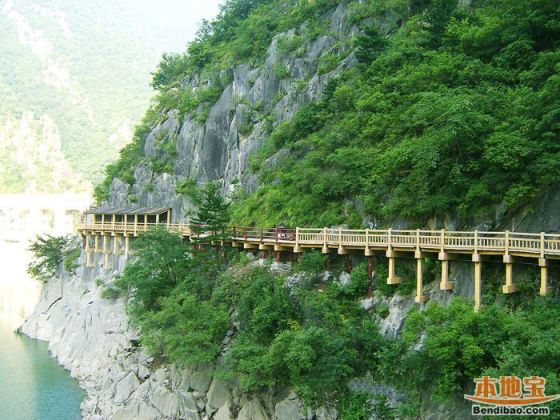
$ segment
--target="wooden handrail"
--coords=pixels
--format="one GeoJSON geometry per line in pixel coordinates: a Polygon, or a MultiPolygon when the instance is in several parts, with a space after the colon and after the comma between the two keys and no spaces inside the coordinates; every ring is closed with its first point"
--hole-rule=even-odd
{"type": "MultiPolygon", "coordinates": [[[[233,226],[227,229],[229,238],[238,241],[266,243],[277,243],[320,248],[329,247],[352,247],[360,249],[371,248],[397,248],[426,250],[430,252],[449,251],[473,253],[484,252],[515,253],[543,258],[549,255],[560,256],[560,234],[517,232],[495,232],[430,230],[370,229],[314,228],[299,228],[293,229],[278,227],[268,229],[262,228],[233,226]]],[[[193,232],[189,223],[148,223],[116,222],[112,223],[83,221],[78,224],[77,229],[85,233],[108,232],[127,234],[135,234],[144,232],[153,227],[160,226],[187,237],[193,236],[193,232]]]]}

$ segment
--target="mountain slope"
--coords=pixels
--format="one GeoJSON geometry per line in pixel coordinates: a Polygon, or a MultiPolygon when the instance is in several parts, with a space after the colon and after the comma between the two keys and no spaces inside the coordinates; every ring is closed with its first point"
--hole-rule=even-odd
{"type": "Polygon", "coordinates": [[[162,60],[153,81],[160,92],[133,146],[124,153],[122,162],[112,166],[97,198],[106,198],[113,178],[120,178],[130,185],[129,191],[119,185],[119,197],[146,202],[157,195],[173,204],[181,202],[181,196],[172,190],[191,179],[199,183],[219,178],[225,191],[234,191],[236,221],[246,224],[271,225],[281,222],[293,225],[346,223],[353,226],[385,224],[395,221],[412,226],[448,221],[455,227],[481,224],[494,228],[531,203],[540,193],[558,182],[559,142],[558,117],[559,13],[555,1],[528,0],[514,5],[505,0],[486,3],[413,2],[343,3],[324,1],[302,8],[289,2],[233,2],[221,19],[208,26],[184,55],[162,60]],[[156,188],[162,174],[171,175],[175,184],[164,194],[156,188]]]}
{"type": "MultiPolygon", "coordinates": [[[[29,0],[7,0],[0,3],[0,95],[4,99],[0,105],[0,124],[5,134],[18,119],[23,124],[30,118],[38,127],[44,119],[49,119],[58,134],[66,163],[62,159],[60,168],[56,162],[40,155],[33,156],[30,164],[53,168],[43,173],[44,187],[39,183],[30,184],[33,173],[24,171],[18,174],[20,182],[3,179],[2,191],[49,190],[56,184],[55,179],[63,174],[68,175],[66,166],[71,166],[74,175],[83,181],[70,183],[74,189],[84,187],[85,181],[97,181],[101,169],[131,137],[131,130],[147,105],[151,94],[147,81],[159,52],[151,43],[143,43],[129,32],[135,21],[125,30],[119,19],[119,8],[100,1],[76,2],[64,2],[53,0],[41,3],[29,0]]],[[[33,136],[37,139],[36,147],[40,148],[40,142],[50,142],[39,129],[30,132],[29,142],[33,136]]],[[[1,158],[5,167],[13,158],[13,153],[4,151],[1,158]]],[[[61,190],[71,185],[65,183],[57,188],[61,190]]]]}

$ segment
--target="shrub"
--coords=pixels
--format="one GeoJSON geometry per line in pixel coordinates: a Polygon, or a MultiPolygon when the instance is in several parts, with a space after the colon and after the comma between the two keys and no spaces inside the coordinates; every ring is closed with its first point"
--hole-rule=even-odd
{"type": "MultiPolygon", "coordinates": [[[[346,420],[358,420],[369,419],[373,411],[370,400],[371,400],[371,396],[366,392],[353,392],[341,401],[340,417],[346,420]]],[[[387,417],[378,417],[384,419],[387,417]]]]}
{"type": "Polygon", "coordinates": [[[285,79],[289,77],[291,75],[287,67],[284,63],[277,63],[273,65],[272,70],[274,75],[279,79],[285,79]]]}
{"type": "Polygon", "coordinates": [[[108,286],[104,286],[101,292],[101,297],[104,299],[111,300],[115,301],[114,300],[118,299],[121,295],[121,291],[118,289],[114,287],[108,286]]]}
{"type": "Polygon", "coordinates": [[[240,284],[241,290],[233,302],[239,311],[240,333],[227,356],[228,364],[233,375],[239,379],[243,388],[251,392],[274,388],[291,387],[311,405],[336,404],[336,400],[344,398],[348,391],[347,382],[350,378],[363,373],[367,366],[375,366],[375,354],[383,346],[375,325],[366,319],[363,311],[355,302],[342,299],[328,288],[325,292],[309,291],[301,288],[291,292],[283,286],[283,279],[278,279],[262,269],[257,269],[240,284]]]}
{"type": "Polygon", "coordinates": [[[390,313],[390,308],[388,304],[384,303],[380,303],[374,306],[375,311],[380,317],[384,319],[388,317],[390,313]]]}
{"type": "Polygon", "coordinates": [[[43,282],[47,282],[51,278],[56,276],[57,270],[62,267],[71,274],[77,267],[76,260],[80,255],[80,244],[78,239],[70,236],[65,236],[57,237],[48,235],[37,236],[35,241],[30,245],[29,249],[33,255],[33,261],[29,263],[27,271],[33,277],[43,282]]]}
{"type": "Polygon", "coordinates": [[[186,196],[192,200],[196,203],[198,203],[200,199],[200,191],[198,190],[196,180],[191,178],[186,178],[178,181],[176,188],[176,193],[186,196]]]}
{"type": "Polygon", "coordinates": [[[301,271],[308,273],[311,277],[312,282],[318,282],[325,271],[325,256],[321,252],[316,250],[312,250],[311,252],[307,252],[303,253],[299,259],[298,264],[294,268],[301,271]]]}

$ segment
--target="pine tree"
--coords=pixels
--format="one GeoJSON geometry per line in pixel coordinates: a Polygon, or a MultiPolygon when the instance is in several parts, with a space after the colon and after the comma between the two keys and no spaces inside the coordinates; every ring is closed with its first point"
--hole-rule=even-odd
{"type": "Polygon", "coordinates": [[[230,214],[229,209],[230,205],[220,193],[218,183],[212,182],[205,185],[201,191],[201,199],[198,209],[195,214],[191,219],[191,223],[194,233],[203,236],[198,240],[211,241],[222,238],[223,234],[230,220],[230,214]]]}

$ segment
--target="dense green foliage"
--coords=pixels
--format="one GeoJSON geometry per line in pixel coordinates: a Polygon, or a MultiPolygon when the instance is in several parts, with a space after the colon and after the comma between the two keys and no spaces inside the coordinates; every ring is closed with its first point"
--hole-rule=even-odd
{"type": "Polygon", "coordinates": [[[534,296],[507,307],[490,304],[475,314],[471,304],[455,298],[447,309],[431,303],[424,312],[413,310],[407,317],[402,334],[393,339],[380,337],[375,320],[387,316],[389,308],[381,303],[368,313],[356,301],[367,293],[367,283],[363,279],[364,266],[358,265],[353,272],[350,284],[345,286],[319,277],[323,263],[310,254],[296,268],[300,274],[296,283],[286,277],[249,264],[241,258],[244,254],[224,254],[225,250],[207,246],[202,250],[163,230],[152,230],[134,242],[135,256],[115,285],[127,299],[127,308],[133,322],[140,327],[142,343],[155,355],[176,364],[189,366],[214,363],[224,347],[222,343],[228,329],[233,332],[224,360],[215,367],[219,375],[236,383],[246,392],[255,393],[292,388],[310,405],[335,405],[346,418],[360,418],[361,413],[372,411],[387,418],[397,415],[408,417],[418,415],[422,401],[461,400],[463,393],[472,393],[474,378],[483,375],[538,375],[547,378],[547,394],[560,393],[560,357],[556,343],[560,338],[559,315],[556,301],[534,296]],[[390,384],[405,394],[405,399],[397,410],[390,409],[383,398],[376,398],[374,404],[365,404],[368,396],[349,393],[348,380],[368,373],[377,381],[390,384]]]}
{"type": "Polygon", "coordinates": [[[227,307],[221,302],[211,300],[214,287],[218,281],[224,266],[223,256],[212,249],[193,249],[182,241],[180,236],[169,233],[163,229],[157,229],[143,235],[135,241],[133,247],[136,251],[135,259],[128,264],[116,285],[121,290],[128,291],[128,311],[132,321],[141,327],[143,342],[152,352],[164,354],[172,360],[180,364],[192,364],[213,360],[219,349],[219,344],[227,328],[227,307]]]}
{"type": "MultiPolygon", "coordinates": [[[[327,86],[324,101],[311,104],[299,112],[292,121],[276,128],[252,166],[260,173],[261,185],[257,192],[242,200],[233,215],[242,222],[271,225],[281,220],[290,225],[348,223],[358,226],[363,215],[382,222],[401,217],[421,225],[430,217],[456,216],[466,224],[480,216],[492,216],[495,205],[503,203],[505,209],[515,209],[525,204],[544,188],[559,180],[559,114],[560,18],[557,1],[527,0],[517,2],[496,0],[488,2],[478,2],[467,8],[453,6],[454,2],[438,1],[416,2],[403,25],[389,37],[368,25],[356,40],[357,54],[362,63],[327,86]],[[280,149],[290,150],[276,167],[261,167],[260,162],[280,149]]],[[[379,4],[366,3],[356,7],[356,16],[365,17],[380,11],[379,4]]],[[[386,8],[397,8],[408,2],[386,2],[386,8]]]]}
{"type": "MultiPolygon", "coordinates": [[[[324,12],[336,6],[338,2],[334,0],[319,0],[312,2],[269,0],[227,0],[221,7],[220,15],[212,22],[203,22],[196,39],[190,43],[185,54],[165,55],[153,76],[152,87],[164,91],[176,84],[182,78],[193,73],[215,73],[241,62],[250,62],[255,65],[262,59],[274,35],[297,26],[305,21],[309,22],[310,29],[308,35],[311,39],[318,34],[317,26],[321,16],[324,12]]],[[[298,46],[291,45],[293,50],[298,46]]]]}
{"type": "Polygon", "coordinates": [[[382,342],[374,324],[354,301],[355,295],[344,293],[341,287],[334,283],[305,282],[291,290],[284,285],[285,277],[276,277],[267,270],[258,268],[242,268],[231,255],[224,254],[224,250],[208,246],[203,249],[183,242],[180,237],[161,230],[152,230],[134,241],[135,259],[128,264],[115,286],[127,297],[128,312],[133,322],[141,328],[142,342],[150,351],[180,365],[214,362],[227,329],[237,324],[237,334],[221,373],[236,379],[244,390],[251,392],[292,387],[311,404],[334,404],[348,392],[346,383],[350,378],[364,374],[368,366],[375,366],[376,353],[382,342]],[[229,308],[235,308],[233,315],[229,308]]]}
{"type": "Polygon", "coordinates": [[[337,284],[298,287],[290,291],[284,284],[285,278],[276,278],[268,272],[259,269],[248,273],[235,281],[236,288],[232,303],[239,313],[240,330],[228,356],[233,375],[238,378],[243,389],[254,392],[286,386],[291,387],[310,404],[336,404],[348,393],[347,380],[365,373],[368,366],[375,366],[377,354],[382,342],[375,326],[367,317],[364,310],[342,294],[337,284]]]}
{"type": "Polygon", "coordinates": [[[58,269],[63,268],[71,274],[77,267],[76,261],[80,255],[80,244],[76,237],[65,236],[57,237],[49,235],[37,236],[35,241],[30,245],[29,249],[33,255],[33,260],[29,263],[27,272],[33,277],[43,282],[47,282],[51,278],[56,276],[58,269]]]}
{"type": "Polygon", "coordinates": [[[196,211],[192,216],[190,220],[193,231],[199,235],[204,235],[198,240],[207,242],[225,238],[226,228],[228,228],[230,219],[229,208],[229,204],[221,194],[219,184],[212,182],[202,187],[197,202],[198,206],[196,211]]]}
{"type": "MultiPolygon", "coordinates": [[[[478,313],[473,312],[471,306],[457,299],[447,309],[431,304],[426,312],[412,312],[407,318],[402,338],[389,342],[379,364],[382,375],[389,382],[408,392],[410,398],[421,398],[430,395],[435,401],[461,397],[463,393],[472,394],[474,390],[473,378],[483,375],[494,377],[516,375],[522,378],[533,375],[547,378],[546,393],[551,395],[560,393],[560,378],[558,374],[560,366],[559,347],[555,344],[560,338],[558,302],[541,299],[531,300],[525,305],[511,312],[499,306],[491,306],[478,313]]],[[[551,412],[560,408],[560,404],[556,402],[551,405],[551,412]]]]}

